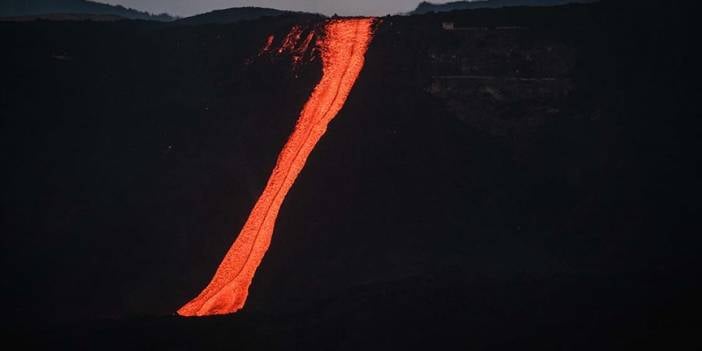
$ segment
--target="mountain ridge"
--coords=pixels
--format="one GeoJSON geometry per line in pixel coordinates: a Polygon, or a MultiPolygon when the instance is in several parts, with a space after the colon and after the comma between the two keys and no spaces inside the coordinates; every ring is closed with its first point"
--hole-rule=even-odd
{"type": "Polygon", "coordinates": [[[500,8],[505,7],[528,6],[532,7],[553,6],[582,3],[591,3],[599,1],[597,0],[475,0],[471,1],[456,1],[444,3],[435,3],[424,1],[420,2],[415,10],[409,14],[422,14],[434,12],[444,12],[456,10],[464,10],[484,8],[500,8]]]}
{"type": "Polygon", "coordinates": [[[264,17],[271,17],[287,15],[300,15],[321,16],[317,14],[304,12],[300,12],[270,8],[258,7],[251,6],[249,7],[237,7],[215,10],[177,20],[178,24],[194,25],[205,24],[217,24],[232,23],[247,20],[252,20],[264,17]]]}
{"type": "Polygon", "coordinates": [[[152,14],[148,12],[125,7],[120,5],[112,5],[86,0],[32,0],[28,1],[16,0],[8,0],[0,4],[0,17],[12,17],[14,18],[23,17],[53,15],[61,14],[80,15],[107,15],[123,17],[127,19],[150,20],[168,22],[176,18],[166,13],[158,14],[152,14]]]}

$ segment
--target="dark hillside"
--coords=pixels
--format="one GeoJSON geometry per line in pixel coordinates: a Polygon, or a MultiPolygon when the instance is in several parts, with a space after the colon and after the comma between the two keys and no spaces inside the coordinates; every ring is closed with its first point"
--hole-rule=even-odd
{"type": "Polygon", "coordinates": [[[240,26],[165,27],[148,23],[1,23],[2,41],[14,47],[3,59],[5,83],[2,89],[2,141],[9,146],[5,150],[7,189],[2,201],[5,219],[4,249],[12,248],[4,257],[20,285],[11,290],[19,300],[13,306],[13,314],[28,317],[38,313],[48,320],[147,313],[168,314],[196,286],[188,272],[201,264],[207,265],[199,274],[210,274],[212,259],[229,244],[236,229],[245,218],[297,116],[299,110],[319,76],[317,64],[308,65],[295,79],[288,56],[247,65],[272,33],[282,38],[292,25],[306,20],[287,16],[240,26]],[[173,283],[189,291],[175,293],[173,283]]]}
{"type": "Polygon", "coordinates": [[[132,19],[164,21],[172,21],[174,18],[166,14],[155,15],[117,5],[113,5],[95,2],[87,0],[3,0],[0,4],[0,18],[5,17],[36,16],[58,14],[84,15],[88,14],[93,15],[109,15],[132,19]]]}
{"type": "Polygon", "coordinates": [[[295,15],[304,15],[301,13],[296,13],[291,11],[287,11],[267,8],[251,7],[242,7],[240,8],[231,8],[222,10],[218,10],[178,20],[177,24],[183,24],[196,25],[216,23],[232,23],[245,20],[251,20],[268,16],[295,15]]]}
{"type": "Polygon", "coordinates": [[[297,79],[287,57],[254,58],[270,33],[280,38],[295,24],[315,25],[308,17],[280,16],[235,24],[184,26],[149,23],[0,23],[0,40],[12,49],[2,58],[3,80],[0,108],[6,187],[3,191],[3,263],[7,271],[3,289],[12,305],[6,317],[15,335],[40,344],[76,348],[227,349],[232,348],[370,349],[419,348],[618,350],[631,348],[698,349],[700,272],[698,231],[700,126],[695,85],[699,70],[690,35],[693,12],[665,4],[649,5],[622,17],[629,5],[610,2],[566,7],[489,9],[384,18],[368,51],[366,64],[343,110],[330,125],[282,207],[270,249],[256,275],[244,311],[222,318],[186,319],[168,316],[205,285],[244,221],[321,70],[317,60],[302,66],[297,79]]]}
{"type": "Polygon", "coordinates": [[[460,10],[467,10],[487,8],[520,7],[518,6],[535,7],[539,7],[556,6],[574,3],[591,3],[599,0],[474,0],[472,1],[457,1],[442,3],[435,3],[423,1],[417,7],[411,14],[423,14],[435,12],[444,12],[460,10]]]}

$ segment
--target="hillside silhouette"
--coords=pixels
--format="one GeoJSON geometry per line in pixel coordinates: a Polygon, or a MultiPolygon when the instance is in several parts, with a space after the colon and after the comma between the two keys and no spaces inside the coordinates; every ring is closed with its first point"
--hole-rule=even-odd
{"type": "MultiPolygon", "coordinates": [[[[217,24],[232,23],[245,20],[251,20],[269,16],[296,15],[303,15],[304,13],[267,8],[253,7],[241,7],[213,11],[185,18],[178,20],[178,24],[196,25],[207,24],[217,24]]],[[[314,14],[310,14],[310,16],[315,16],[314,14]]]]}
{"type": "Polygon", "coordinates": [[[80,15],[106,15],[117,16],[129,19],[151,20],[162,21],[172,21],[174,18],[167,14],[159,14],[157,15],[124,7],[120,5],[113,5],[95,2],[87,0],[3,0],[0,4],[0,17],[40,16],[61,14],[80,15]]]}
{"type": "Polygon", "coordinates": [[[458,10],[464,10],[486,8],[496,8],[522,6],[528,6],[530,7],[537,6],[541,7],[546,6],[555,6],[573,3],[589,3],[599,1],[597,0],[476,0],[471,1],[458,1],[443,3],[437,3],[422,1],[415,10],[410,13],[415,14],[421,14],[433,12],[444,12],[458,10]]]}

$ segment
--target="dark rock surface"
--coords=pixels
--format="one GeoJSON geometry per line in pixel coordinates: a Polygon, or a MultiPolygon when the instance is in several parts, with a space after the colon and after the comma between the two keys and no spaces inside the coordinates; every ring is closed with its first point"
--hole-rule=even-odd
{"type": "Polygon", "coordinates": [[[690,36],[690,11],[657,4],[623,18],[624,5],[609,3],[558,8],[481,10],[383,19],[367,55],[366,65],[345,106],[311,156],[281,210],[271,246],[255,278],[245,310],[233,316],[198,320],[176,318],[170,314],[206,284],[246,217],[320,72],[318,60],[291,72],[290,57],[254,58],[270,33],[282,37],[294,23],[319,20],[285,16],[227,25],[180,26],[138,22],[94,23],[0,23],[0,42],[11,49],[2,55],[2,153],[6,178],[3,191],[3,291],[9,304],[3,328],[29,345],[78,348],[166,348],[173,349],[446,347],[460,343],[472,349],[512,349],[532,346],[551,349],[696,348],[691,333],[699,327],[699,240],[694,220],[699,213],[699,111],[699,89],[691,88],[698,70],[690,36]],[[460,27],[487,27],[480,32],[443,30],[445,21],[460,27]],[[484,77],[456,82],[436,78],[449,75],[484,77]]]}

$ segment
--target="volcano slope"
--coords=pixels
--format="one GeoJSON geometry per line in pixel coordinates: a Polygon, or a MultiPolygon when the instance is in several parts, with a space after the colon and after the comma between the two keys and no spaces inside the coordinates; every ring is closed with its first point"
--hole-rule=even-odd
{"type": "Polygon", "coordinates": [[[628,7],[609,3],[551,8],[482,10],[383,19],[366,54],[366,63],[343,109],[315,148],[280,211],[272,244],[258,269],[244,309],[227,317],[184,319],[170,315],[208,282],[256,200],[302,107],[321,75],[320,61],[310,52],[298,67],[292,54],[257,55],[274,34],[276,47],[295,24],[311,29],[324,23],[317,17],[283,17],[236,24],[186,27],[136,22],[0,24],[3,42],[13,48],[3,58],[3,134],[9,179],[3,200],[5,266],[11,267],[4,291],[11,296],[10,331],[47,345],[112,348],[334,348],[338,349],[463,346],[473,349],[512,349],[527,346],[567,349],[618,349],[635,346],[678,348],[691,345],[695,299],[700,294],[698,245],[684,229],[697,212],[695,166],[699,125],[686,122],[696,98],[687,84],[695,69],[687,39],[690,12],[661,5],[642,9],[639,15],[622,18],[628,7]],[[454,22],[455,31],[443,30],[444,22],[454,22]]]}
{"type": "MultiPolygon", "coordinates": [[[[242,308],[248,295],[248,290],[256,270],[270,244],[277,216],[284,199],[317,143],[325,132],[329,123],[342,108],[363,66],[365,54],[372,35],[373,19],[362,18],[360,19],[337,19],[326,22],[321,33],[310,32],[299,50],[304,54],[314,36],[318,37],[316,44],[322,59],[322,76],[302,110],[293,132],[281,151],[274,169],[262,193],[238,236],[215,273],[212,280],[199,295],[178,310],[178,315],[189,316],[202,316],[233,313],[242,308]]],[[[299,41],[302,37],[295,26],[287,36],[281,49],[285,49],[288,39],[299,41]]],[[[261,52],[268,53],[274,39],[270,36],[261,52]]]]}

